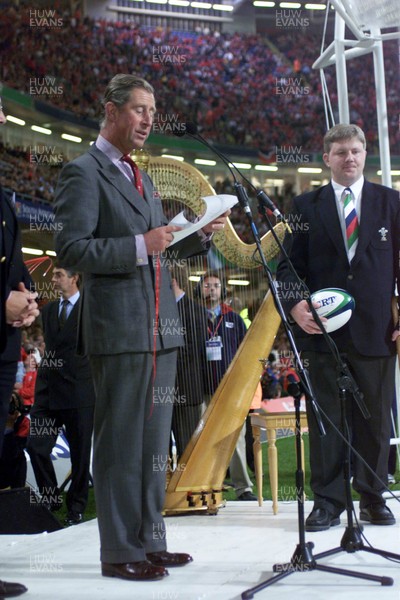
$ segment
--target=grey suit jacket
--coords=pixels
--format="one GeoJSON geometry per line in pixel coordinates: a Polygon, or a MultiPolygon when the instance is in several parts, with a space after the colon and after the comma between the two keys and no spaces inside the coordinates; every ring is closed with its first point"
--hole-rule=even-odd
{"type": "MultiPolygon", "coordinates": [[[[85,354],[115,354],[125,352],[151,352],[154,344],[155,310],[155,282],[153,258],[149,256],[149,265],[137,266],[135,236],[167,224],[159,195],[147,174],[143,172],[144,200],[131,183],[105,155],[94,144],[89,151],[65,166],[60,176],[56,194],[55,206],[57,226],[55,242],[58,257],[63,267],[76,269],[84,274],[84,284],[81,293],[81,307],[78,337],[78,352],[85,354]]],[[[159,318],[162,325],[155,337],[157,349],[174,348],[183,345],[179,329],[179,317],[168,268],[172,261],[207,252],[207,247],[200,242],[200,238],[195,234],[172,247],[168,254],[161,257],[161,271],[159,297],[159,318]]]]}

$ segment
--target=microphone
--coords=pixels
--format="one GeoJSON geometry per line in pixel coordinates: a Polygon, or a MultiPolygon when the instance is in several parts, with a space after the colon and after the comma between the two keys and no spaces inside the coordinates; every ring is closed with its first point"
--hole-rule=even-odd
{"type": "Polygon", "coordinates": [[[234,180],[234,185],[239,202],[246,213],[250,213],[249,200],[246,191],[238,180],[235,173],[232,168],[232,166],[235,168],[225,155],[224,155],[205,139],[198,131],[197,125],[192,122],[186,122],[182,128],[173,132],[175,136],[182,137],[187,134],[197,140],[201,142],[220,158],[228,168],[234,180]]]}
{"type": "Polygon", "coordinates": [[[258,190],[226,156],[218,150],[199,133],[197,125],[192,122],[186,122],[184,127],[178,130],[174,129],[173,133],[178,137],[182,137],[187,134],[192,137],[200,141],[221,159],[230,171],[234,180],[235,188],[237,192],[239,201],[245,212],[250,212],[249,202],[246,190],[238,180],[232,168],[233,167],[240,176],[256,193],[257,198],[273,213],[275,217],[279,218],[283,221],[286,221],[274,203],[263,190],[258,190]]]}
{"type": "Polygon", "coordinates": [[[259,200],[263,203],[265,207],[271,211],[274,215],[276,217],[282,219],[280,220],[284,220],[283,216],[279,210],[273,202],[263,190],[259,190],[258,192],[256,189],[256,195],[259,200]]]}

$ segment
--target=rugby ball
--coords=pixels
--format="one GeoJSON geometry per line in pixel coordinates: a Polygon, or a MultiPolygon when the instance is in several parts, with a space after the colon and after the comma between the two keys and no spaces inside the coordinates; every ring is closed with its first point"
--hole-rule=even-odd
{"type": "Polygon", "coordinates": [[[324,317],[329,320],[323,325],[328,333],[335,331],[348,322],[355,307],[355,300],[347,291],[339,288],[325,288],[311,294],[311,300],[314,304],[317,313],[320,317],[324,317]]]}

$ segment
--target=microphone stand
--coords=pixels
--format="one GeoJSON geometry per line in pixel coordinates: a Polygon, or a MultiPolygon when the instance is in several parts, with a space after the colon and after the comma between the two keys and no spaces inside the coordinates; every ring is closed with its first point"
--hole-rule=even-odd
{"type": "Polygon", "coordinates": [[[235,187],[239,201],[247,217],[261,261],[265,274],[268,280],[270,290],[273,297],[275,306],[285,328],[286,333],[295,358],[296,369],[300,374],[301,381],[304,382],[304,386],[308,393],[308,400],[314,413],[318,426],[321,435],[325,435],[325,430],[315,398],[308,372],[303,366],[291,329],[289,325],[278,294],[273,276],[265,257],[262,248],[259,233],[254,221],[249,205],[247,194],[241,183],[235,181],[235,187]]]}
{"type": "MultiPolygon", "coordinates": [[[[384,550],[378,549],[364,544],[361,534],[362,530],[359,526],[354,526],[353,515],[354,506],[351,493],[351,473],[349,452],[345,452],[343,471],[344,477],[345,497],[346,503],[345,508],[347,516],[347,526],[343,535],[339,546],[318,554],[316,558],[323,558],[343,551],[351,553],[361,550],[367,552],[396,560],[400,560],[400,555],[384,550]]],[[[347,446],[351,449],[351,443],[348,426],[346,419],[346,398],[350,392],[358,403],[360,408],[360,403],[357,397],[360,393],[355,384],[354,380],[349,373],[347,365],[343,362],[337,382],[339,390],[339,398],[341,406],[341,425],[347,446]]],[[[382,585],[391,585],[391,583],[382,583],[382,585]]],[[[366,413],[363,413],[364,418],[366,413]]]]}
{"type": "MultiPolygon", "coordinates": [[[[314,558],[312,551],[314,544],[305,540],[304,501],[304,473],[301,462],[300,400],[302,393],[301,387],[294,383],[292,390],[295,401],[296,473],[296,495],[298,514],[299,541],[289,563],[273,565],[273,571],[278,574],[243,592],[241,596],[243,600],[253,598],[254,594],[297,571],[305,572],[316,570],[378,582],[385,586],[393,585],[393,579],[389,577],[382,577],[319,564],[316,559],[333,554],[342,550],[353,552],[357,549],[361,549],[399,560],[399,555],[366,547],[362,543],[352,525],[352,512],[350,508],[352,504],[350,484],[350,467],[348,462],[346,484],[346,506],[350,521],[340,547],[321,553],[314,558]]],[[[247,193],[243,186],[238,180],[232,168],[254,189],[254,187],[226,157],[197,132],[197,127],[191,123],[186,123],[186,133],[204,144],[222,160],[232,174],[239,202],[248,220],[262,265],[267,278],[276,309],[281,319],[295,358],[295,367],[300,377],[307,401],[311,407],[321,436],[326,433],[315,398],[308,372],[303,365],[289,324],[281,303],[274,279],[263,252],[260,237],[250,209],[247,193]]],[[[343,387],[346,381],[352,386],[352,392],[365,419],[369,414],[363,402],[362,397],[346,365],[340,359],[333,342],[324,327],[309,297],[308,302],[311,312],[331,350],[336,357],[345,377],[339,380],[343,387]]],[[[286,257],[293,272],[297,275],[265,212],[266,207],[288,224],[265,192],[256,190],[259,201],[259,210],[264,216],[274,238],[282,252],[286,257]]],[[[346,427],[344,404],[342,410],[343,427],[346,427]]],[[[342,398],[347,394],[344,388],[342,398]]],[[[350,448],[350,442],[344,438],[350,448]]]]}
{"type": "MultiPolygon", "coordinates": [[[[296,572],[306,572],[316,570],[377,582],[384,586],[391,586],[394,582],[392,578],[383,576],[378,576],[320,564],[317,560],[341,551],[353,552],[360,549],[395,559],[400,559],[399,555],[367,547],[362,543],[359,530],[354,528],[352,517],[352,503],[350,483],[350,464],[347,451],[344,468],[346,501],[346,506],[348,522],[340,547],[313,556],[314,543],[305,541],[304,502],[304,473],[301,462],[300,400],[303,391],[298,383],[289,385],[291,395],[293,395],[295,402],[296,476],[296,496],[298,511],[298,521],[299,541],[289,563],[273,565],[274,575],[263,582],[243,592],[240,598],[247,600],[254,597],[254,594],[296,572]]],[[[360,393],[350,373],[346,364],[341,361],[341,377],[338,381],[340,388],[342,424],[343,430],[348,431],[345,414],[345,399],[347,390],[351,390],[364,417],[368,418],[369,414],[365,406],[360,393]]],[[[296,369],[301,366],[301,362],[297,365],[297,353],[290,326],[282,309],[281,317],[292,349],[295,353],[296,359],[296,369]]],[[[333,343],[325,330],[310,300],[309,306],[330,347],[333,343]]],[[[265,217],[269,226],[271,227],[262,199],[260,199],[259,210],[265,217]]],[[[309,400],[309,393],[306,388],[307,403],[309,400]]],[[[347,444],[351,448],[350,441],[346,439],[347,444]]]]}

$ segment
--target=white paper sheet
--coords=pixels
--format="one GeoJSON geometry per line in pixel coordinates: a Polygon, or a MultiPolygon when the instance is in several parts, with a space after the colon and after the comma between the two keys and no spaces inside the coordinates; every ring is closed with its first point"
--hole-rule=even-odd
{"type": "Polygon", "coordinates": [[[180,231],[173,233],[174,240],[168,245],[170,246],[201,229],[212,221],[217,218],[238,203],[237,196],[225,194],[221,194],[202,198],[206,205],[206,210],[199,220],[194,223],[187,220],[184,215],[184,211],[175,216],[168,224],[183,227],[180,231]]]}

